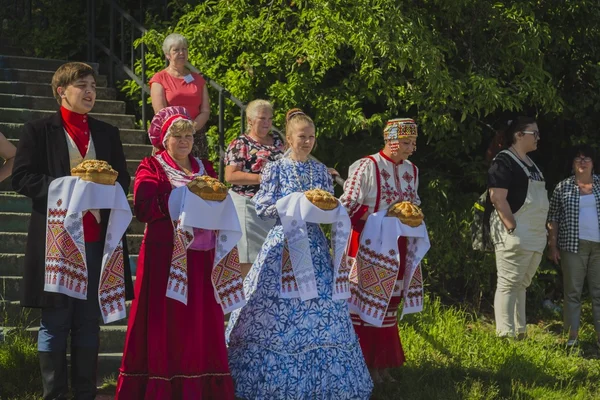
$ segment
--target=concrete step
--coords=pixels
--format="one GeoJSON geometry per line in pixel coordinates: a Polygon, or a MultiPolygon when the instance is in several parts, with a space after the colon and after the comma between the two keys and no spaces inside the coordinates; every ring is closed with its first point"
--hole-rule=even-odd
{"type": "MultiPolygon", "coordinates": [[[[23,280],[21,275],[15,276],[0,276],[0,300],[11,301],[15,301],[20,299],[20,291],[23,280]]],[[[132,279],[135,284],[135,274],[132,279]]],[[[1,316],[0,319],[1,322],[1,316]]]]}
{"type": "MultiPolygon", "coordinates": [[[[13,190],[11,180],[12,179],[8,178],[1,182],[0,183],[0,193],[4,193],[9,192],[15,193],[13,190]]],[[[133,173],[130,171],[131,181],[129,189],[129,195],[133,194],[134,180],[135,167],[136,169],[139,162],[140,161],[136,161],[132,162],[137,166],[133,167],[133,173]]]]}
{"type": "MultiPolygon", "coordinates": [[[[15,55],[0,55],[0,68],[21,69],[25,69],[49,71],[53,73],[62,65],[70,61],[39,58],[19,56],[15,55]]],[[[85,62],[98,72],[99,70],[99,64],[97,63],[85,62]]]]}
{"type": "MultiPolygon", "coordinates": [[[[0,253],[24,253],[25,251],[27,239],[27,233],[23,232],[0,232],[0,253]]],[[[127,236],[129,249],[130,254],[138,254],[143,236],[140,234],[131,234],[127,236]]]]}
{"type": "MultiPolygon", "coordinates": [[[[101,325],[99,334],[100,338],[100,347],[99,349],[100,353],[122,353],[126,335],[127,327],[126,323],[123,325],[101,325]]],[[[27,332],[30,334],[33,341],[37,343],[37,339],[39,330],[39,326],[27,328],[27,332]]],[[[123,324],[123,320],[117,322],[123,324]]]]}
{"type": "MultiPolygon", "coordinates": [[[[54,115],[59,106],[57,105],[55,110],[34,110],[19,108],[12,108],[0,107],[0,121],[7,123],[25,123],[40,118],[48,117],[54,115]]],[[[90,113],[91,116],[95,118],[124,129],[135,129],[135,117],[132,115],[114,114],[94,113],[90,113]]]]}
{"type": "MultiPolygon", "coordinates": [[[[4,232],[27,232],[29,224],[30,213],[16,213],[0,211],[0,222],[1,220],[0,229],[4,232]]],[[[128,228],[127,232],[134,234],[143,234],[145,228],[145,224],[141,223],[134,217],[128,228]]]]}
{"type": "Polygon", "coordinates": [[[24,254],[14,253],[0,253],[0,274],[7,276],[21,276],[22,272],[22,268],[24,264],[24,254]]]}
{"type": "Polygon", "coordinates": [[[19,298],[19,294],[20,286],[22,281],[22,277],[18,276],[0,276],[0,299],[5,300],[16,300],[19,298]]]}
{"type": "Polygon", "coordinates": [[[0,54],[7,56],[24,56],[25,53],[24,53],[23,49],[19,47],[2,44],[0,46],[0,54]]]}
{"type": "Polygon", "coordinates": [[[40,317],[41,313],[40,309],[34,308],[24,308],[20,306],[20,302],[17,300],[0,300],[0,315],[4,325],[8,326],[33,327],[39,327],[40,317]]]}
{"type": "MultiPolygon", "coordinates": [[[[0,93],[37,96],[53,97],[52,89],[50,83],[33,83],[27,82],[5,81],[0,81],[0,93]]],[[[112,100],[116,99],[116,89],[105,87],[97,87],[96,96],[97,94],[97,100],[112,100]]]]}
{"type": "MultiPolygon", "coordinates": [[[[39,327],[40,318],[41,314],[41,310],[37,308],[27,308],[21,307],[19,300],[0,300],[0,320],[7,326],[39,327]]],[[[118,326],[127,325],[127,318],[115,322],[105,326],[118,326]]],[[[127,316],[130,316],[131,301],[126,301],[126,308],[127,316]]],[[[122,348],[121,348],[116,351],[122,351],[122,348]]]]}
{"type": "MultiPolygon", "coordinates": [[[[24,213],[6,212],[0,211],[0,221],[2,221],[0,225],[0,229],[5,232],[26,232],[29,222],[30,217],[30,213],[24,213]]],[[[2,293],[1,288],[1,283],[0,286],[0,294],[2,293]]]]}
{"type": "MultiPolygon", "coordinates": [[[[137,168],[142,160],[127,160],[127,166],[128,172],[131,178],[129,190],[129,194],[133,194],[134,178],[137,168]]],[[[11,177],[0,182],[0,192],[14,192],[12,186],[11,177]]],[[[0,227],[1,230],[1,224],[0,227]]]]}
{"type": "MultiPolygon", "coordinates": [[[[24,254],[20,253],[0,253],[0,275],[5,276],[13,276],[20,277],[22,276],[24,261],[24,254]]],[[[130,254],[130,263],[132,275],[136,276],[135,275],[136,270],[137,266],[138,254],[130,254]]]]}
{"type": "MultiPolygon", "coordinates": [[[[27,95],[5,94],[0,93],[0,107],[22,109],[48,110],[55,111],[58,109],[58,103],[54,97],[33,96],[27,95]]],[[[125,103],[121,101],[109,100],[96,100],[94,107],[94,112],[112,114],[125,114],[125,103]]]]}
{"type": "MultiPolygon", "coordinates": [[[[142,130],[132,129],[120,129],[120,134],[121,140],[123,144],[149,144],[149,140],[146,132],[142,130]]],[[[24,123],[16,123],[0,122],[0,130],[7,138],[12,139],[18,139],[23,131],[24,123]]]]}
{"type": "MultiPolygon", "coordinates": [[[[0,81],[17,81],[37,83],[50,83],[54,74],[54,71],[49,71],[34,69],[5,68],[4,68],[0,68],[0,81]]],[[[96,80],[97,87],[107,87],[107,77],[103,75],[99,75],[96,80]]]]}
{"type": "MultiPolygon", "coordinates": [[[[0,192],[0,210],[5,212],[22,213],[29,213],[31,210],[31,200],[24,196],[19,195],[13,192],[0,192]]],[[[0,227],[2,226],[0,223],[0,227]]]]}
{"type": "MultiPolygon", "coordinates": [[[[125,155],[126,159],[139,160],[151,155],[152,151],[152,146],[143,144],[123,144],[123,148],[125,155]]],[[[13,143],[14,147],[18,145],[18,139],[9,138],[8,140],[13,143]]]]}

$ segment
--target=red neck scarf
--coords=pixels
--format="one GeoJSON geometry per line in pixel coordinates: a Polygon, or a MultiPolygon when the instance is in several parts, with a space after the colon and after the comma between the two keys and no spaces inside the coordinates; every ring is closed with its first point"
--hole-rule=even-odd
{"type": "MultiPolygon", "coordinates": [[[[63,122],[63,125],[67,133],[76,145],[82,157],[84,157],[87,153],[90,140],[90,133],[87,114],[80,114],[69,110],[61,106],[60,110],[63,122]]],[[[85,242],[95,242],[100,240],[101,230],[101,226],[97,222],[94,216],[91,213],[87,212],[83,216],[83,222],[84,238],[85,242]]]]}
{"type": "Polygon", "coordinates": [[[90,140],[90,132],[87,114],[80,114],[69,110],[61,106],[60,110],[63,122],[63,125],[70,138],[74,141],[82,157],[84,157],[87,153],[90,140]]]}

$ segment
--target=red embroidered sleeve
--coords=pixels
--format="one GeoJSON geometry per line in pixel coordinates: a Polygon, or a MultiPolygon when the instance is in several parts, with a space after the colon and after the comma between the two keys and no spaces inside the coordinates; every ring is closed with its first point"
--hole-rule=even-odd
{"type": "Polygon", "coordinates": [[[367,167],[372,161],[367,158],[358,161],[358,166],[355,167],[356,163],[351,166],[349,172],[349,176],[344,185],[344,192],[340,199],[341,203],[347,210],[352,221],[359,220],[368,211],[368,206],[362,204],[365,196],[365,189],[364,187],[367,177],[365,176],[367,167]]]}

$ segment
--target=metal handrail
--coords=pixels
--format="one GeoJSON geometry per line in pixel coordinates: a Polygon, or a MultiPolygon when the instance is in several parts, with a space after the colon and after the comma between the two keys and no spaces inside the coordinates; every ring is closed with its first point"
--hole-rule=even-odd
{"type": "MultiPolygon", "coordinates": [[[[146,83],[146,67],[145,62],[146,48],[145,43],[141,43],[138,56],[141,64],[141,77],[135,73],[136,51],[134,44],[136,33],[141,37],[149,31],[133,17],[112,0],[98,0],[109,6],[109,43],[107,47],[96,35],[96,0],[87,0],[88,30],[88,61],[96,62],[95,52],[97,48],[109,58],[109,64],[108,83],[110,87],[114,85],[115,67],[119,69],[140,86],[142,105],[141,109],[142,125],[145,129],[147,122],[146,110],[147,104],[147,98],[150,94],[150,89],[146,83]],[[115,16],[120,17],[120,57],[116,54],[114,41],[116,27],[115,16]],[[125,31],[125,22],[130,23],[130,39],[129,48],[130,58],[128,65],[125,60],[126,54],[125,31]]],[[[202,76],[207,83],[218,92],[218,120],[219,178],[222,182],[224,178],[225,134],[225,98],[231,102],[240,109],[240,133],[245,134],[245,114],[246,104],[234,96],[220,84],[204,74],[188,62],[185,67],[202,76]]],[[[336,182],[343,185],[344,181],[341,177],[335,176],[336,182]]]]}

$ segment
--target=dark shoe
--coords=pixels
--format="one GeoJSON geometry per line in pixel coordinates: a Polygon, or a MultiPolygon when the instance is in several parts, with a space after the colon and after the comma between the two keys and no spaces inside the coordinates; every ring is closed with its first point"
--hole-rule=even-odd
{"type": "Polygon", "coordinates": [[[67,363],[66,352],[38,352],[40,363],[41,372],[43,387],[43,400],[63,400],[67,399],[68,392],[67,363]]]}
{"type": "Polygon", "coordinates": [[[98,355],[98,348],[71,347],[71,385],[75,400],[91,400],[95,399],[97,390],[96,382],[98,355]]]}

